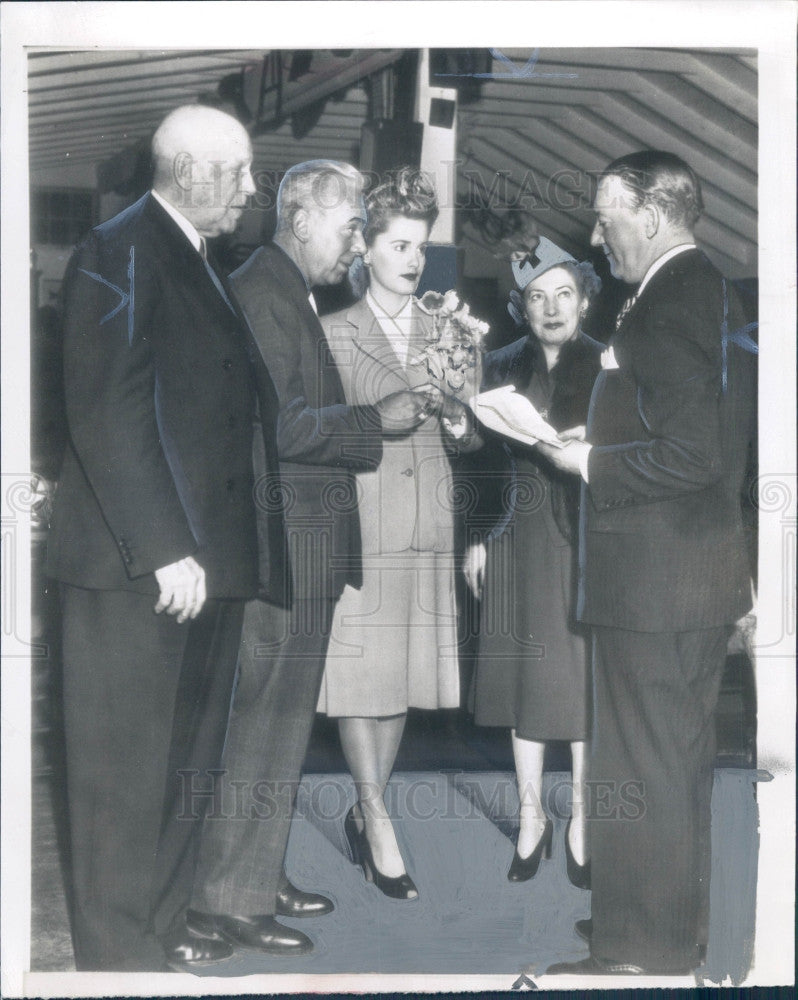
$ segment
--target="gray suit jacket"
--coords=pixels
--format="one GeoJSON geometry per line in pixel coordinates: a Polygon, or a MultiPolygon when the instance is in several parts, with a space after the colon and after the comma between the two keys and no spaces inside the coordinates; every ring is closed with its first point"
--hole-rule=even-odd
{"type": "Polygon", "coordinates": [[[330,355],[319,320],[308,300],[308,290],[301,272],[283,250],[274,244],[257,249],[230,278],[254,337],[253,356],[261,406],[265,395],[261,390],[272,385],[277,396],[277,446],[280,484],[260,479],[256,484],[259,530],[269,508],[283,499],[295,598],[336,598],[346,584],[361,586],[359,506],[352,471],[375,467],[381,455],[382,424],[374,409],[348,406],[337,367],[330,355]]]}

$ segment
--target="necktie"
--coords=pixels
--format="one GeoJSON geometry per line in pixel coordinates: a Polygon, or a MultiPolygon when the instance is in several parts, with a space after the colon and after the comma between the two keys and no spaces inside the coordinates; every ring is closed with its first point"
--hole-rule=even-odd
{"type": "Polygon", "coordinates": [[[636,302],[637,300],[637,295],[635,294],[628,297],[624,302],[619,312],[615,322],[615,332],[619,329],[626,316],[636,302]]]}
{"type": "Polygon", "coordinates": [[[208,273],[215,286],[230,309],[235,313],[236,311],[232,304],[214,267],[212,262],[209,258],[205,239],[201,237],[199,252],[208,273]]]}

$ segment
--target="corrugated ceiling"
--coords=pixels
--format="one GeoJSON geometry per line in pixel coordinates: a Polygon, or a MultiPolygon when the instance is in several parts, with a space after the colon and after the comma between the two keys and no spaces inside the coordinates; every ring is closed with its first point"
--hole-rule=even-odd
{"type": "MultiPolygon", "coordinates": [[[[697,170],[704,184],[706,211],[699,233],[702,242],[732,277],[756,274],[757,214],[757,81],[755,53],[746,50],[582,49],[505,49],[493,55],[492,79],[483,80],[477,101],[460,105],[458,120],[458,199],[467,205],[480,192],[493,191],[508,201],[518,200],[536,213],[543,233],[572,248],[584,247],[590,220],[586,205],[590,173],[598,171],[612,158],[645,145],[669,149],[683,156],[697,170]]],[[[32,183],[40,171],[72,163],[97,164],[148,136],[168,109],[214,91],[221,78],[248,66],[254,79],[262,71],[265,50],[153,51],[31,52],[29,62],[30,159],[32,183]]],[[[290,120],[255,138],[256,168],[278,172],[297,161],[321,155],[357,161],[361,127],[368,113],[362,80],[399,58],[399,50],[363,50],[353,53],[317,53],[302,79],[288,82],[290,59],[284,62],[282,109],[287,114],[329,97],[316,123],[301,137],[290,120]]],[[[464,242],[482,243],[479,233],[467,224],[462,231],[464,242]]]]}

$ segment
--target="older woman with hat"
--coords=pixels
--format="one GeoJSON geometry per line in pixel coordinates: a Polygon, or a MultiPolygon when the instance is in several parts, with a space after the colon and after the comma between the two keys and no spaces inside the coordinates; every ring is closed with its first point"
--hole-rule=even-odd
{"type": "MultiPolygon", "coordinates": [[[[481,496],[479,526],[466,552],[465,571],[470,588],[481,597],[479,647],[473,692],[475,720],[478,725],[510,727],[520,800],[519,837],[507,879],[517,882],[533,878],[543,857],[551,855],[553,824],[541,804],[545,743],[553,740],[570,742],[573,774],[572,814],[564,838],[569,879],[580,888],[589,888],[590,872],[586,837],[585,764],[589,719],[589,680],[586,636],[575,621],[575,556],[578,486],[554,468],[533,445],[494,435],[488,438],[481,462],[481,496]]],[[[601,282],[590,264],[580,262],[542,236],[534,250],[511,264],[520,294],[512,292],[511,314],[529,328],[523,337],[484,356],[483,390],[513,385],[557,431],[585,424],[592,386],[599,369],[602,345],[582,333],[581,322],[601,282]]]]}

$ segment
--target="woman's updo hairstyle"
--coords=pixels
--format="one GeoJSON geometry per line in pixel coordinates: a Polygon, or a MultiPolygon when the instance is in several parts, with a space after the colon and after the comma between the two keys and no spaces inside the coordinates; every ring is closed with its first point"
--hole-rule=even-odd
{"type": "Polygon", "coordinates": [[[418,168],[410,166],[404,166],[388,172],[382,182],[369,192],[366,198],[367,220],[365,231],[365,242],[370,245],[376,236],[387,230],[393,217],[401,217],[426,221],[432,227],[438,216],[439,212],[435,188],[430,178],[418,168]]]}

